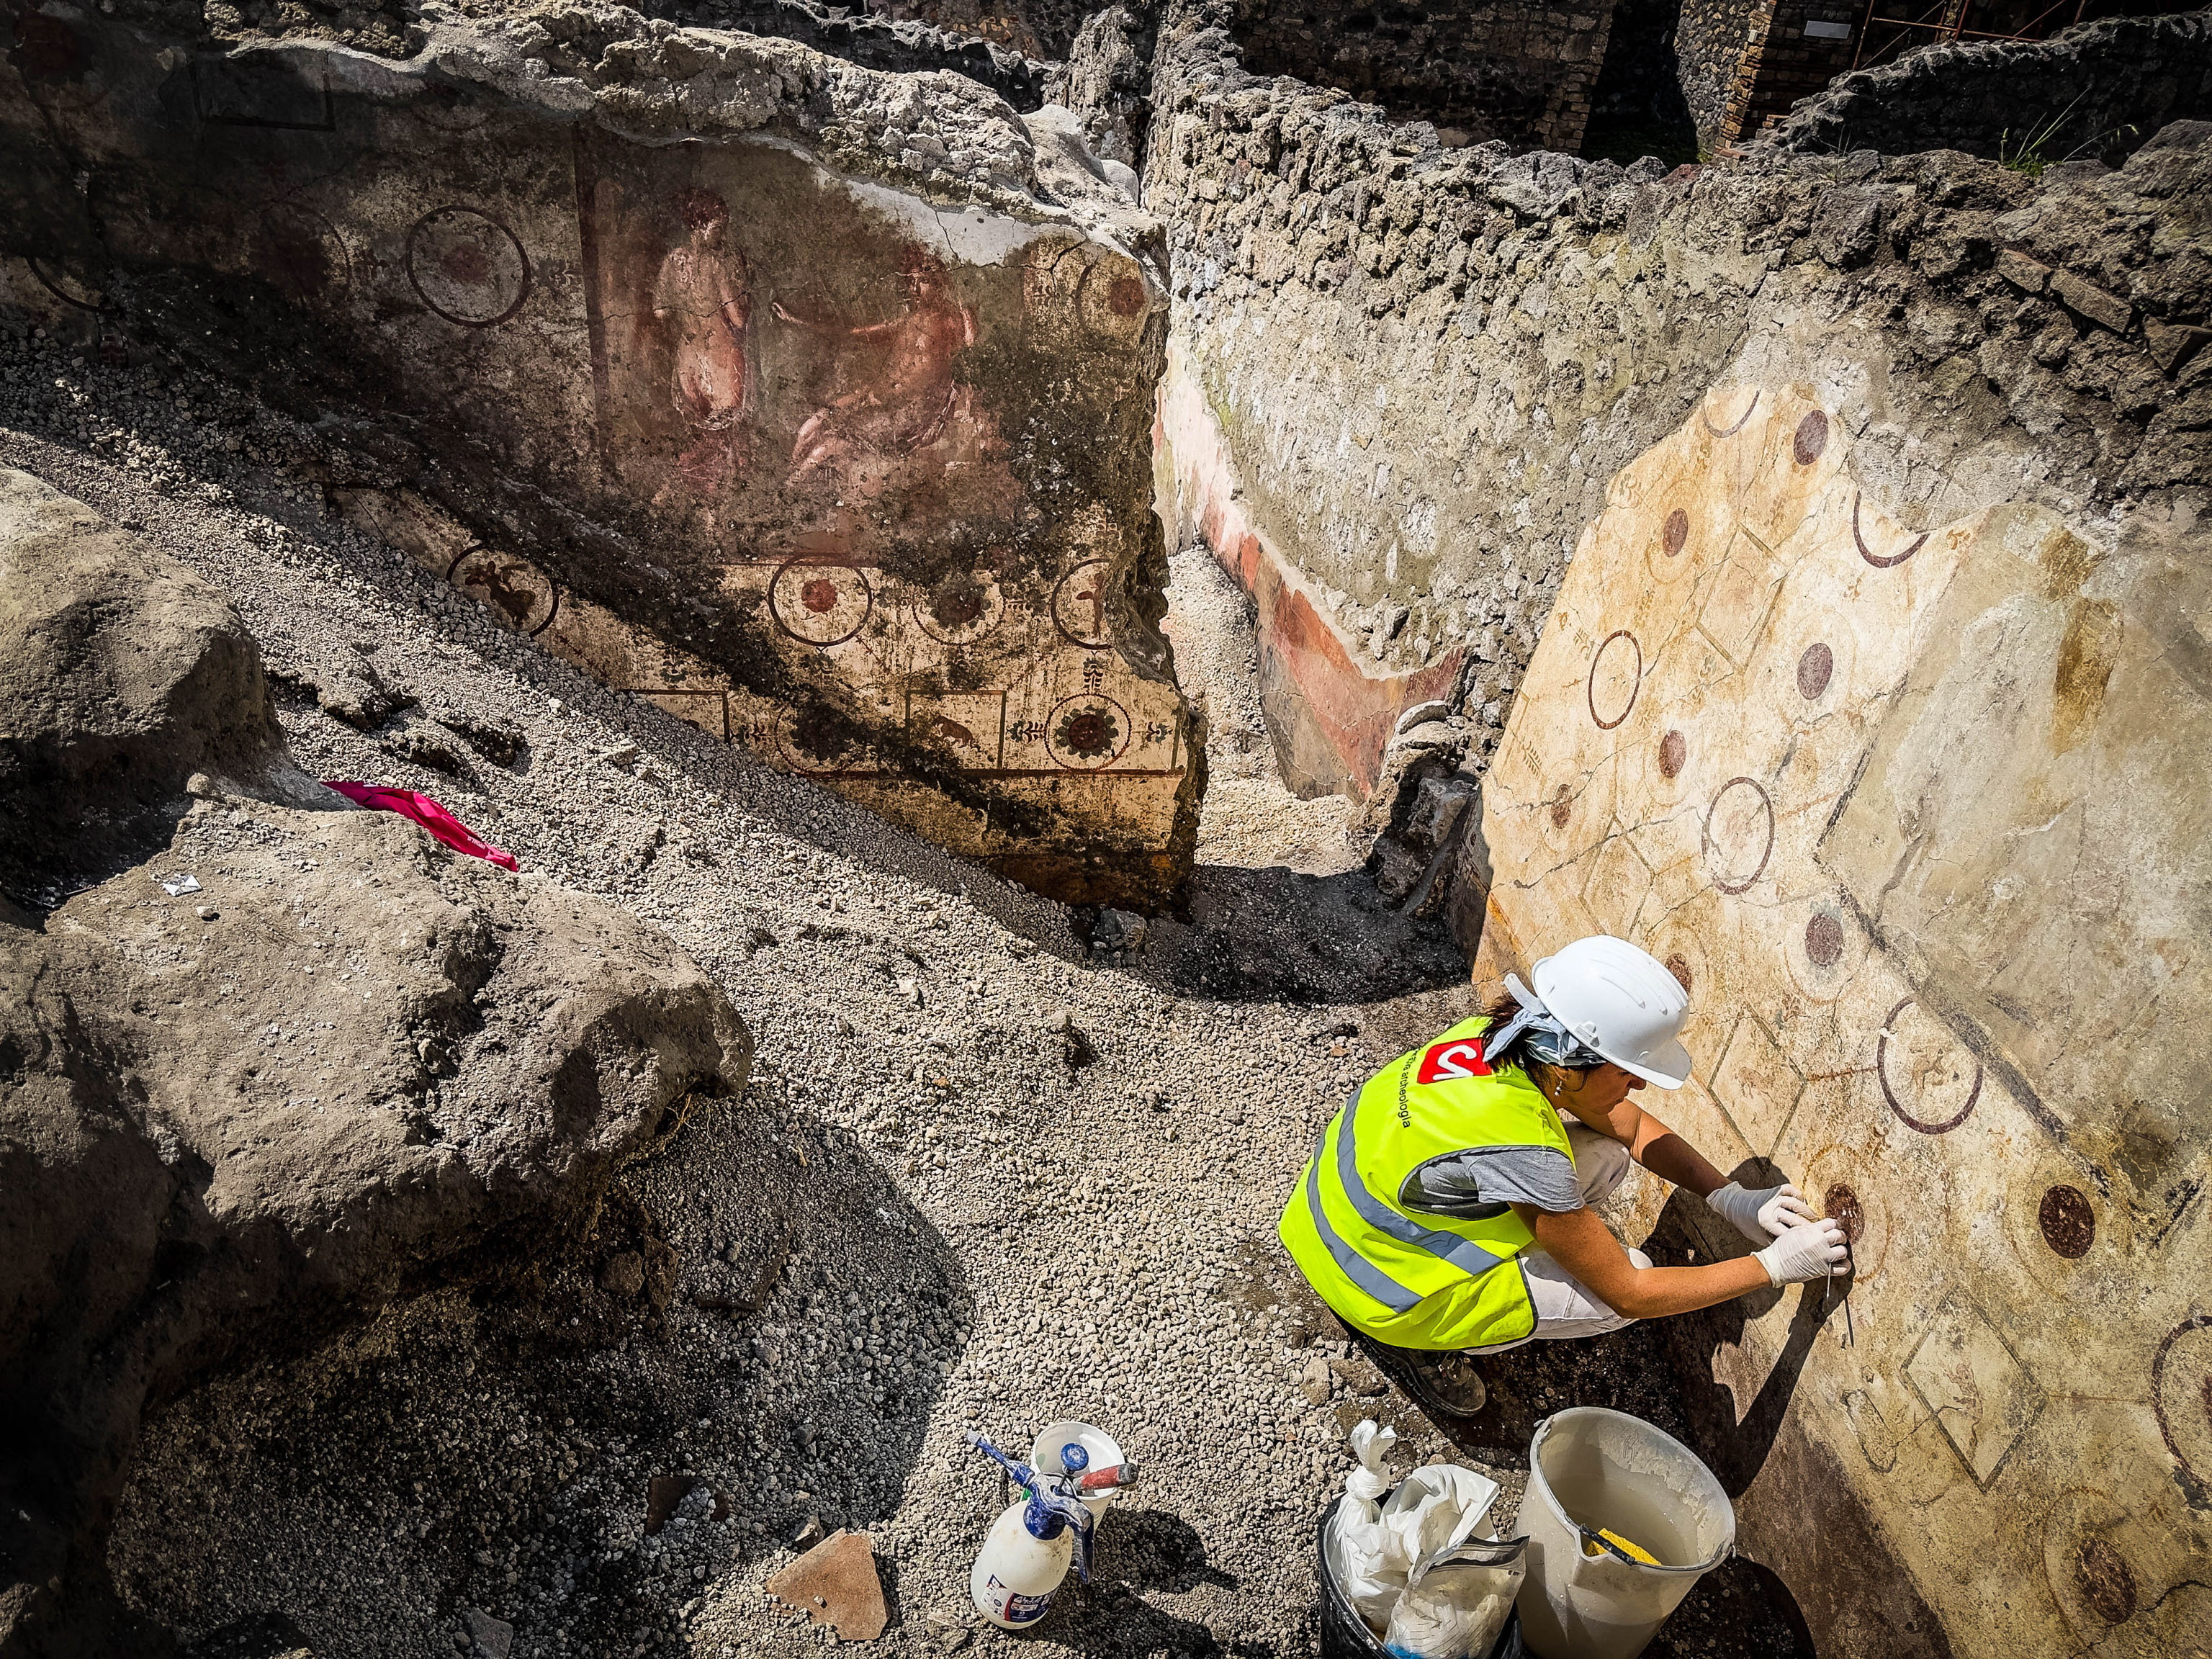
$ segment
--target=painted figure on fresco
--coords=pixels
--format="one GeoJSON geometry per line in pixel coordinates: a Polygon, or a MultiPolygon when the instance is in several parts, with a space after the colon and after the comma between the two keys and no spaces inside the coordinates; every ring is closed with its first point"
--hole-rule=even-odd
{"type": "Polygon", "coordinates": [[[938,440],[956,412],[963,393],[953,374],[954,361],[975,342],[974,314],[957,300],[941,258],[924,246],[909,243],[900,256],[907,292],[907,310],[892,321],[858,326],[797,317],[779,302],[773,308],[782,320],[817,333],[880,345],[885,361],[866,386],[837,398],[803,424],[793,450],[791,479],[795,482],[823,469],[836,470],[852,459],[909,454],[938,440]]]}
{"type": "Polygon", "coordinates": [[[690,235],[663,258],[653,288],[653,314],[669,331],[673,349],[672,395],[690,439],[677,464],[685,481],[703,493],[723,484],[742,463],[739,428],[747,408],[747,337],[751,302],[749,269],[742,252],[725,242],[729,214],[723,198],[711,191],[695,190],[685,191],[679,204],[690,235]]]}

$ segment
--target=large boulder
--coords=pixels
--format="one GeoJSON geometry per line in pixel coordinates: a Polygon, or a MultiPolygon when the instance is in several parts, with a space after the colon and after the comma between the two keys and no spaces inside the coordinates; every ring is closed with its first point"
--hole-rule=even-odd
{"type": "Polygon", "coordinates": [[[259,780],[281,754],[282,738],[264,684],[258,653],[236,613],[188,569],[78,502],[18,471],[0,468],[0,884],[34,901],[64,865],[82,869],[90,856],[112,856],[161,832],[161,809],[196,771],[259,780]]]}
{"type": "MultiPolygon", "coordinates": [[[[35,926],[20,908],[0,914],[0,1655],[154,1651],[161,1634],[132,1630],[108,1592],[101,1547],[143,1410],[241,1351],[303,1340],[410,1290],[481,1278],[588,1225],[617,1168],[672,1131],[695,1100],[743,1086],[750,1036],[720,991],[667,939],[601,902],[453,853],[398,817],[264,799],[202,775],[191,779],[157,858],[79,891],[35,926]]],[[[169,696],[175,744],[201,757],[241,753],[226,734],[275,729],[256,651],[226,607],[199,589],[191,641],[221,663],[177,659],[163,670],[171,686],[224,679],[250,707],[169,696]]],[[[119,659],[118,645],[161,626],[118,590],[90,622],[61,639],[37,633],[41,672],[119,659]]],[[[46,719],[16,727],[19,746],[66,757],[84,709],[54,698],[46,719]]],[[[160,605],[192,587],[174,562],[142,544],[129,550],[160,605]]],[[[88,811],[106,807],[148,769],[82,772],[88,811]]],[[[45,555],[59,568],[83,568],[91,556],[58,547],[45,555]]],[[[113,532],[88,518],[87,537],[115,549],[113,532]]],[[[14,684],[18,662],[0,648],[0,683],[14,684]]]]}

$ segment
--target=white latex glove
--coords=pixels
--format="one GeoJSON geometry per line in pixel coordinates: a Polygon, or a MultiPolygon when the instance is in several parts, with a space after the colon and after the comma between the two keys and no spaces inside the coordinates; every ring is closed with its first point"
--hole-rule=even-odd
{"type": "Polygon", "coordinates": [[[1798,1188],[1791,1182],[1768,1188],[1747,1190],[1732,1181],[1708,1195],[1705,1200],[1709,1206],[1733,1224],[1752,1243],[1761,1246],[1784,1234],[1788,1229],[1814,1218],[1798,1188]]]}
{"type": "Polygon", "coordinates": [[[1764,1249],[1753,1254],[1776,1287],[1831,1276],[1847,1259],[1849,1252],[1844,1231],[1839,1223],[1826,1218],[1790,1226],[1764,1249]]]}

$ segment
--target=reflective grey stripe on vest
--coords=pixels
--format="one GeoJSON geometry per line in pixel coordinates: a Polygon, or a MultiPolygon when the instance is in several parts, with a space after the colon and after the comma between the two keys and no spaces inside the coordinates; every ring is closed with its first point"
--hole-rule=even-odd
{"type": "Polygon", "coordinates": [[[1419,1304],[1422,1297],[1388,1276],[1347,1243],[1334,1230],[1324,1212],[1319,1186],[1318,1173],[1328,1132],[1324,1127],[1307,1171],[1306,1192],[1310,1214],[1317,1232],[1340,1271],[1356,1286],[1396,1314],[1409,1311],[1419,1304]]]}
{"type": "Polygon", "coordinates": [[[1452,1232],[1424,1228],[1377,1200],[1364,1183],[1356,1164],[1356,1121],[1363,1085],[1344,1108],[1338,1133],[1337,1164],[1340,1183],[1355,1210],[1369,1224],[1401,1243],[1431,1254],[1473,1276],[1479,1276],[1502,1264],[1504,1259],[1473,1241],[1452,1232]]]}

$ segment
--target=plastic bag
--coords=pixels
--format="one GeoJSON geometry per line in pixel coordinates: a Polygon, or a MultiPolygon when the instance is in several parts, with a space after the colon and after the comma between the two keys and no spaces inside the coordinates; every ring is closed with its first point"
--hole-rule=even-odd
{"type": "Polygon", "coordinates": [[[1391,1613],[1383,1644],[1398,1659],[1467,1659],[1488,1653],[1510,1617],[1526,1572],[1526,1538],[1500,1542],[1470,1539],[1446,1547],[1417,1563],[1391,1613]]]}
{"type": "Polygon", "coordinates": [[[1497,1483],[1469,1469],[1449,1464],[1428,1464],[1413,1470],[1382,1507],[1380,1517],[1390,1566],[1402,1574],[1409,1574],[1418,1563],[1441,1559],[1455,1547],[1476,1535],[1499,1491],[1497,1483]]]}
{"type": "Polygon", "coordinates": [[[1351,1431],[1348,1442],[1356,1462],[1337,1508],[1330,1535],[1330,1566],[1346,1595],[1370,1628],[1382,1629],[1404,1586],[1408,1562],[1401,1556],[1393,1557],[1390,1540],[1382,1525],[1379,1499],[1389,1486],[1382,1462],[1398,1438],[1395,1431],[1366,1419],[1351,1431]]]}

